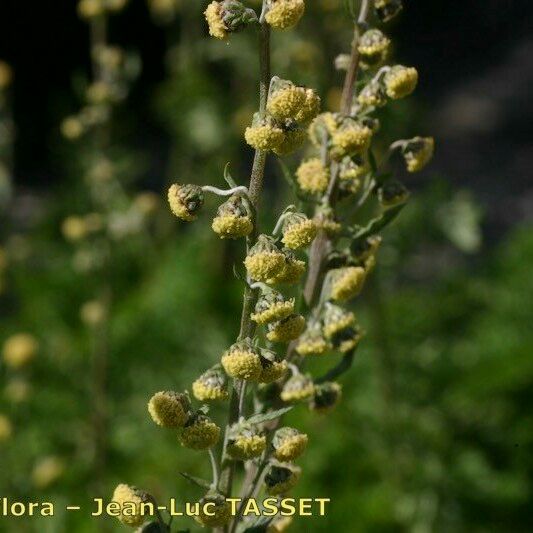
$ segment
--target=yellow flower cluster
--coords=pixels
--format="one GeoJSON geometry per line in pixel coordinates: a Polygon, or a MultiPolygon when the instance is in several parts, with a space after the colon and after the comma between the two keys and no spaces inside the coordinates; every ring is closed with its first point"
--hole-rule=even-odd
{"type": "Polygon", "coordinates": [[[432,159],[434,152],[434,139],[430,137],[416,137],[410,141],[403,152],[404,157],[407,166],[407,170],[412,173],[422,170],[432,159]]]}
{"type": "Polygon", "coordinates": [[[228,399],[229,395],[227,388],[226,379],[224,374],[218,365],[204,372],[192,385],[192,390],[194,397],[200,401],[209,401],[224,400],[228,399]]]}
{"type": "Polygon", "coordinates": [[[115,489],[112,497],[112,501],[120,505],[121,513],[117,518],[122,524],[132,527],[139,527],[145,522],[145,518],[142,513],[142,505],[147,499],[147,495],[135,487],[124,484],[119,484],[115,489]]]}
{"type": "Polygon", "coordinates": [[[402,65],[395,65],[387,72],[384,78],[384,82],[387,95],[392,99],[401,99],[411,94],[415,90],[418,83],[418,73],[416,69],[412,67],[406,67],[402,65]]]}
{"type": "Polygon", "coordinates": [[[260,456],[266,448],[266,437],[254,425],[244,422],[239,422],[230,427],[228,434],[228,443],[227,452],[232,458],[245,461],[260,456]]]}
{"type": "Polygon", "coordinates": [[[288,249],[283,249],[284,262],[281,269],[273,276],[267,280],[267,283],[276,284],[294,284],[299,282],[306,269],[305,262],[296,258],[296,257],[292,251],[288,249]]]}
{"type": "Polygon", "coordinates": [[[304,0],[268,0],[268,10],[265,17],[267,23],[274,28],[279,29],[287,29],[295,26],[299,21],[303,15],[305,10],[305,4],[304,0]]]}
{"type": "Polygon", "coordinates": [[[297,181],[302,191],[312,194],[320,194],[326,191],[330,180],[330,171],[324,166],[319,158],[311,158],[301,163],[296,172],[297,181]]]}
{"type": "Polygon", "coordinates": [[[342,302],[352,299],[361,292],[366,276],[366,272],[364,268],[360,267],[343,267],[341,268],[330,271],[331,279],[331,299],[342,302]]]}
{"type": "Polygon", "coordinates": [[[265,119],[265,120],[257,124],[255,124],[245,129],[245,139],[248,144],[257,150],[268,151],[272,151],[280,148],[280,147],[285,140],[285,135],[283,129],[273,121],[269,121],[265,119]]]}
{"type": "Polygon", "coordinates": [[[258,380],[262,372],[262,368],[260,356],[256,349],[248,342],[242,342],[232,345],[230,348],[222,357],[221,363],[228,376],[238,379],[254,380],[258,380]]]}
{"type": "Polygon", "coordinates": [[[188,395],[171,391],[162,391],[153,395],[148,404],[148,410],[154,422],[161,427],[170,428],[178,428],[183,426],[189,420],[190,403],[188,395]]]}
{"type": "Polygon", "coordinates": [[[328,351],[329,347],[330,347],[327,341],[324,337],[320,328],[315,326],[307,329],[299,339],[295,349],[297,353],[302,356],[321,355],[328,351]]]}
{"type": "Polygon", "coordinates": [[[262,350],[261,357],[262,371],[258,381],[261,383],[272,383],[278,380],[284,376],[288,369],[286,361],[279,361],[277,358],[275,353],[267,350],[262,350]]]}
{"type": "Polygon", "coordinates": [[[283,228],[283,234],[282,241],[285,246],[291,249],[298,249],[309,245],[315,237],[317,232],[317,228],[313,219],[307,219],[306,215],[298,214],[287,217],[286,222],[283,228]]]}
{"type": "Polygon", "coordinates": [[[227,524],[231,519],[231,507],[223,495],[215,493],[209,493],[201,499],[199,503],[199,514],[193,518],[203,526],[213,528],[221,527],[227,524]],[[206,504],[211,504],[206,506],[206,504]]]}
{"type": "Polygon", "coordinates": [[[334,409],[340,401],[342,394],[342,389],[341,385],[335,382],[327,382],[315,387],[313,398],[310,404],[310,409],[319,413],[327,413],[334,409]]]}
{"type": "Polygon", "coordinates": [[[204,202],[204,197],[202,189],[198,186],[190,184],[188,185],[173,184],[168,191],[168,200],[171,211],[177,217],[185,221],[192,221],[196,220],[198,211],[200,210],[204,202]]]}
{"type": "Polygon", "coordinates": [[[299,432],[298,430],[290,427],[285,427],[278,429],[274,435],[273,441],[274,457],[280,461],[293,461],[303,454],[307,446],[308,440],[308,436],[299,432]]]}
{"type": "Polygon", "coordinates": [[[32,335],[25,333],[19,333],[9,337],[4,343],[2,351],[2,357],[5,365],[11,368],[17,369],[25,366],[31,362],[36,357],[39,347],[37,340],[32,335]]]}
{"type": "Polygon", "coordinates": [[[314,220],[318,230],[322,230],[326,232],[330,237],[333,237],[340,233],[342,229],[342,225],[334,218],[333,210],[329,209],[324,209],[315,215],[314,220]]]}
{"type": "Polygon", "coordinates": [[[198,414],[192,418],[183,428],[179,436],[179,440],[183,446],[196,450],[204,450],[213,447],[219,441],[221,430],[208,416],[202,414],[198,414]]]}
{"type": "Polygon", "coordinates": [[[361,37],[358,47],[362,62],[367,66],[375,66],[380,64],[385,60],[389,49],[390,41],[379,29],[370,29],[364,33],[361,37]]]}
{"type": "Polygon", "coordinates": [[[265,483],[267,492],[272,495],[281,495],[286,493],[292,489],[297,483],[301,475],[301,470],[300,468],[290,464],[283,464],[275,465],[275,464],[270,467],[269,471],[265,477],[265,483]]]}
{"type": "Polygon", "coordinates": [[[225,39],[228,35],[228,31],[222,17],[222,3],[217,1],[212,1],[207,7],[204,13],[208,26],[209,30],[209,34],[214,37],[221,40],[225,39]]]}
{"type": "Polygon", "coordinates": [[[305,328],[305,319],[302,315],[293,314],[280,321],[269,324],[269,330],[267,334],[267,339],[272,342],[289,342],[296,339],[301,335],[305,328]]]}
{"type": "Polygon", "coordinates": [[[298,128],[296,125],[292,124],[289,128],[284,128],[284,135],[283,142],[278,146],[273,148],[273,152],[277,155],[282,156],[287,155],[293,152],[301,147],[304,143],[307,137],[305,130],[298,128]]]}
{"type": "Polygon", "coordinates": [[[357,97],[357,100],[360,105],[364,107],[381,107],[385,105],[387,101],[382,85],[377,81],[372,81],[364,87],[357,97]]]}
{"type": "Polygon", "coordinates": [[[287,300],[285,300],[281,294],[277,292],[262,294],[256,305],[255,313],[251,315],[251,319],[257,323],[263,325],[272,322],[281,320],[291,315],[294,311],[295,302],[294,298],[287,300]]]}
{"type": "Polygon", "coordinates": [[[355,316],[353,313],[333,304],[328,304],[327,307],[324,318],[324,324],[323,331],[326,338],[331,338],[338,333],[343,330],[354,324],[355,320],[355,316]]]}
{"type": "Polygon", "coordinates": [[[253,231],[253,224],[252,219],[241,197],[234,195],[218,208],[217,214],[212,223],[212,230],[222,238],[237,239],[247,236],[253,231]]]}
{"type": "Polygon", "coordinates": [[[280,395],[281,399],[285,402],[294,402],[307,400],[313,396],[315,388],[313,381],[307,376],[300,374],[296,374],[289,379],[285,384],[280,395]]]}
{"type": "Polygon", "coordinates": [[[267,103],[267,110],[270,115],[276,119],[281,121],[292,120],[300,124],[305,125],[318,114],[320,107],[320,98],[313,89],[308,89],[304,87],[294,85],[291,81],[285,80],[275,80],[273,87],[267,103]]]}
{"type": "Polygon", "coordinates": [[[346,156],[358,154],[366,150],[370,143],[373,132],[369,127],[358,123],[352,120],[347,121],[339,128],[333,134],[331,138],[331,143],[332,147],[330,151],[332,158],[337,159],[341,159],[346,156]]]}

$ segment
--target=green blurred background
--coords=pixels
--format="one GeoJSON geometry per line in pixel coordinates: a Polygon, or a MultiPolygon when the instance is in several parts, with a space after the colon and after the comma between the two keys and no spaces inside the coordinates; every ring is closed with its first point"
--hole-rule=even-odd
{"type": "MultiPolygon", "coordinates": [[[[257,56],[252,32],[236,35],[229,44],[208,40],[202,14],[206,2],[178,1],[171,17],[156,12],[157,2],[132,1],[110,23],[110,41],[124,47],[143,63],[129,96],[113,113],[110,153],[134,209],[117,208],[106,269],[93,268],[102,250],[98,241],[74,246],[61,235],[65,218],[92,210],[83,176],[87,144],[69,142],[60,135],[61,120],[78,110],[89,71],[88,33],[72,1],[45,2],[6,0],[0,8],[0,59],[12,65],[13,81],[1,101],[0,345],[14,334],[30,333],[40,344],[35,359],[20,367],[0,366],[0,496],[23,501],[55,501],[58,511],[54,518],[0,518],[0,532],[86,532],[123,530],[118,522],[59,511],[65,504],[86,505],[93,496],[109,495],[119,481],[138,485],[163,500],[194,501],[202,492],[179,477],[180,470],[208,478],[207,457],[180,448],[174,434],[155,429],[146,412],[146,401],[156,390],[185,388],[200,372],[215,362],[237,333],[242,284],[233,277],[232,266],[242,252],[238,244],[221,242],[211,233],[209,214],[187,227],[174,221],[165,207],[165,189],[172,180],[222,186],[222,169],[229,160],[234,178],[245,184],[253,155],[241,139],[256,104],[257,56]],[[85,303],[113,294],[104,328],[87,325],[85,303]],[[94,364],[97,351],[107,354],[102,367],[94,364]]],[[[529,1],[503,0],[461,2],[412,0],[386,31],[394,40],[396,61],[419,67],[422,82],[415,96],[388,109],[382,117],[384,139],[434,134],[438,148],[432,168],[406,182],[414,196],[398,222],[386,233],[375,277],[355,309],[368,334],[350,374],[343,376],[344,401],[332,415],[321,419],[300,408],[287,420],[309,433],[310,447],[300,463],[305,471],[295,496],[332,498],[327,517],[295,520],[291,530],[359,532],[526,532],[533,523],[533,395],[533,255],[530,123],[533,109],[528,88],[533,80],[533,42],[527,30],[533,7],[529,1]]],[[[314,0],[297,30],[273,35],[273,72],[319,89],[326,108],[336,105],[341,79],[331,60],[350,43],[350,23],[341,0],[314,0]]],[[[277,164],[269,164],[264,204],[280,212],[291,199],[277,164]]]]}

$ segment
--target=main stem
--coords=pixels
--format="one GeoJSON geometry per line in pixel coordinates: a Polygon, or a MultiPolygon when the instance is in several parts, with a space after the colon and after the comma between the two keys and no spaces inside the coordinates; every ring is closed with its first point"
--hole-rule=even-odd
{"type": "MultiPolygon", "coordinates": [[[[259,29],[260,80],[259,85],[259,112],[263,115],[266,111],[268,93],[271,75],[270,68],[270,29],[266,21],[261,21],[259,29]]],[[[267,153],[266,151],[257,150],[254,157],[249,186],[249,198],[256,214],[257,213],[262,190],[267,153]]],[[[239,340],[253,336],[254,330],[254,324],[250,317],[257,301],[259,289],[253,289],[248,286],[244,290],[243,304],[239,340]]],[[[237,383],[234,383],[231,396],[229,417],[222,454],[222,461],[225,461],[228,428],[239,420],[239,406],[242,401],[240,395],[244,394],[244,387],[239,387],[237,383]]],[[[232,492],[233,480],[235,468],[235,461],[230,461],[224,468],[222,472],[219,489],[223,494],[230,496],[232,492]]],[[[254,231],[247,241],[247,249],[251,246],[259,234],[257,215],[254,221],[254,231]]]]}

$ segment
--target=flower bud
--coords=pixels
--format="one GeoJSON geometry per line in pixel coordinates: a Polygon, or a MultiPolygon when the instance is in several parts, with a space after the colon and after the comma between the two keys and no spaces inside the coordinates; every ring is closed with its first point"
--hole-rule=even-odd
{"type": "Polygon", "coordinates": [[[293,461],[303,454],[308,442],[308,436],[291,427],[282,427],[275,432],[272,444],[274,451],[274,457],[278,460],[284,462],[293,461]]]}
{"type": "Polygon", "coordinates": [[[334,409],[341,399],[342,391],[341,385],[335,382],[328,382],[315,386],[313,398],[310,404],[310,409],[316,412],[322,413],[326,413],[334,409]]]}
{"type": "Polygon", "coordinates": [[[185,393],[179,393],[171,391],[162,391],[153,395],[148,404],[148,410],[154,422],[161,427],[170,428],[176,428],[181,427],[189,420],[190,403],[189,396],[185,393]]]}
{"type": "Polygon", "coordinates": [[[169,188],[168,195],[168,201],[173,214],[182,220],[187,221],[192,221],[197,218],[197,214],[204,204],[204,195],[201,187],[191,184],[186,185],[174,184],[169,188]]]}
{"type": "Polygon", "coordinates": [[[287,363],[283,360],[279,360],[276,353],[270,350],[263,349],[261,352],[261,359],[262,371],[258,381],[261,383],[272,383],[285,376],[288,369],[287,363]]]}
{"type": "Polygon", "coordinates": [[[294,284],[299,282],[306,269],[305,262],[297,258],[292,250],[283,247],[282,252],[284,258],[284,262],[282,267],[277,274],[267,280],[267,283],[274,284],[294,284]]]}
{"type": "Polygon", "coordinates": [[[266,447],[266,438],[255,425],[249,424],[245,422],[240,422],[235,424],[229,429],[227,451],[228,455],[234,459],[245,461],[260,456],[264,451],[266,447]]]}
{"type": "Polygon", "coordinates": [[[378,196],[380,203],[383,208],[390,208],[405,203],[409,197],[409,192],[405,186],[398,180],[389,180],[378,189],[378,196]]]}
{"type": "Polygon", "coordinates": [[[119,504],[120,508],[120,513],[117,517],[119,521],[125,525],[133,527],[139,527],[145,522],[145,518],[142,513],[142,504],[147,502],[149,499],[149,495],[133,486],[131,486],[124,484],[119,484],[115,489],[112,498],[112,502],[119,504]]]}
{"type": "Polygon", "coordinates": [[[272,238],[265,235],[260,235],[255,245],[250,250],[244,262],[248,275],[253,279],[257,281],[267,282],[272,278],[279,275],[285,264],[285,256],[276,246],[272,238]]]}
{"type": "Polygon", "coordinates": [[[346,353],[351,351],[355,349],[359,343],[363,336],[363,332],[357,325],[353,325],[337,332],[332,336],[331,340],[333,347],[342,353],[346,353]]]}
{"type": "Polygon", "coordinates": [[[355,260],[359,261],[364,263],[368,258],[376,254],[382,242],[382,238],[378,235],[374,235],[364,239],[355,241],[351,246],[351,251],[353,255],[355,260]]]}
{"type": "Polygon", "coordinates": [[[280,395],[281,399],[285,402],[294,402],[307,400],[313,396],[315,387],[313,381],[309,376],[301,374],[296,374],[289,379],[285,384],[280,395]]]}
{"type": "Polygon", "coordinates": [[[267,10],[265,19],[268,24],[274,28],[279,29],[287,29],[295,26],[299,21],[303,15],[305,8],[304,0],[267,0],[267,10]]]}
{"type": "Polygon", "coordinates": [[[257,150],[267,151],[271,151],[280,147],[285,140],[285,133],[281,127],[273,118],[268,116],[263,118],[256,112],[253,119],[252,126],[245,129],[245,139],[248,144],[257,150]]]}
{"type": "Polygon", "coordinates": [[[350,118],[346,118],[341,125],[333,134],[331,138],[331,145],[330,154],[333,159],[340,160],[344,157],[359,154],[367,149],[371,140],[373,132],[368,126],[361,124],[350,118]]]}
{"type": "Polygon", "coordinates": [[[262,293],[255,307],[255,313],[250,316],[252,320],[261,325],[281,320],[287,317],[293,313],[295,302],[294,298],[287,300],[284,297],[279,291],[269,290],[262,293]]]}
{"type": "Polygon", "coordinates": [[[405,145],[402,151],[407,166],[407,170],[412,173],[422,170],[432,159],[434,152],[434,139],[430,137],[415,137],[405,145]]]}
{"type": "Polygon", "coordinates": [[[343,330],[351,326],[355,323],[355,315],[351,312],[331,303],[327,303],[324,318],[324,324],[323,331],[326,338],[330,339],[343,330]]]}
{"type": "Polygon", "coordinates": [[[267,104],[267,112],[276,119],[281,121],[288,120],[293,120],[305,102],[306,98],[305,88],[294,85],[291,81],[279,79],[275,79],[272,84],[271,90],[267,104]]]}
{"type": "Polygon", "coordinates": [[[283,234],[282,241],[287,248],[294,249],[298,249],[306,246],[310,244],[316,236],[317,230],[316,226],[313,220],[307,218],[306,214],[300,213],[290,213],[285,218],[283,226],[283,234]]]}
{"type": "Polygon", "coordinates": [[[305,319],[302,315],[293,314],[278,322],[270,323],[268,327],[267,339],[272,342],[286,343],[296,339],[301,335],[305,328],[305,319]]]}
{"type": "Polygon", "coordinates": [[[321,194],[326,191],[330,180],[330,174],[329,169],[325,168],[322,162],[319,158],[313,158],[302,162],[296,172],[297,181],[301,190],[311,194],[321,194]]]}
{"type": "Polygon", "coordinates": [[[382,85],[377,81],[373,80],[366,85],[357,97],[357,100],[360,105],[364,107],[382,107],[387,104],[387,99],[382,85]]]}
{"type": "Polygon", "coordinates": [[[411,94],[415,90],[418,83],[418,73],[416,69],[412,67],[406,67],[402,65],[394,65],[385,75],[384,82],[387,95],[392,99],[401,99],[411,94]]]}
{"type": "Polygon", "coordinates": [[[2,355],[5,366],[15,369],[18,369],[23,367],[30,363],[36,356],[39,349],[39,345],[36,339],[32,335],[25,333],[20,333],[8,337],[4,343],[2,351],[2,355]]]}
{"type": "Polygon", "coordinates": [[[203,450],[208,449],[216,445],[219,439],[221,431],[220,427],[215,424],[208,416],[202,413],[197,413],[190,418],[181,431],[179,437],[180,443],[185,447],[196,450],[203,450]]]}
{"type": "Polygon", "coordinates": [[[299,479],[301,474],[301,469],[293,465],[286,463],[282,463],[278,464],[272,464],[264,480],[268,494],[275,495],[279,495],[287,493],[289,491],[295,486],[299,479]]]}
{"type": "Polygon", "coordinates": [[[209,4],[204,13],[209,29],[210,35],[219,39],[223,39],[227,38],[228,34],[242,29],[247,25],[257,21],[257,16],[253,9],[246,8],[242,3],[236,0],[226,0],[222,1],[214,1],[209,4]]]}
{"type": "Polygon", "coordinates": [[[324,354],[330,349],[330,345],[324,337],[322,329],[318,323],[314,323],[308,327],[298,340],[296,347],[296,351],[300,356],[320,355],[324,354]]]}
{"type": "Polygon", "coordinates": [[[366,273],[364,269],[360,267],[342,267],[344,268],[335,269],[329,272],[331,279],[331,290],[330,297],[335,301],[344,302],[357,296],[362,290],[366,276],[366,273]]]}
{"type": "Polygon", "coordinates": [[[217,215],[214,219],[212,225],[213,231],[218,234],[221,238],[238,239],[249,235],[253,229],[253,224],[252,219],[248,211],[242,198],[235,194],[218,208],[217,215]]]}
{"type": "Polygon", "coordinates": [[[200,500],[199,505],[200,509],[198,515],[193,518],[203,526],[213,528],[221,527],[227,524],[231,519],[231,507],[223,495],[215,492],[209,492],[200,500]]]}
{"type": "Polygon", "coordinates": [[[216,365],[205,372],[197,379],[192,383],[192,390],[194,397],[200,401],[204,401],[227,400],[229,396],[227,385],[227,377],[221,369],[220,365],[216,365]]]}
{"type": "Polygon", "coordinates": [[[403,9],[403,5],[402,0],[375,0],[375,10],[377,15],[382,22],[387,22],[392,19],[400,13],[403,9]]]}
{"type": "Polygon", "coordinates": [[[262,372],[262,368],[259,351],[252,345],[250,338],[232,345],[229,349],[222,357],[222,365],[225,371],[229,376],[237,379],[254,380],[258,380],[262,372]]]}
{"type": "Polygon", "coordinates": [[[388,53],[390,41],[379,29],[370,29],[362,35],[358,46],[358,50],[363,64],[369,67],[379,65],[385,60],[388,53]]]}

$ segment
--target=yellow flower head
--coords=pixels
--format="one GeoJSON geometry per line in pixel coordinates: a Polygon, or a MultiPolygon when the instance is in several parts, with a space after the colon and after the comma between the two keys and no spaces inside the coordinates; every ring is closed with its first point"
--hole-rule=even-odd
{"type": "Polygon", "coordinates": [[[320,149],[324,138],[329,139],[337,131],[339,119],[338,115],[328,112],[318,115],[311,123],[309,127],[309,137],[314,146],[320,149]]]}
{"type": "Polygon", "coordinates": [[[161,427],[170,428],[177,428],[181,427],[188,421],[190,414],[190,401],[187,393],[179,393],[171,391],[162,391],[153,395],[148,404],[148,410],[154,422],[161,427]]]}
{"type": "Polygon", "coordinates": [[[23,367],[32,361],[37,354],[39,347],[37,340],[32,335],[25,333],[20,333],[10,336],[4,343],[2,353],[3,360],[6,366],[16,369],[23,367]]]}
{"type": "Polygon", "coordinates": [[[289,379],[285,384],[280,395],[281,399],[285,402],[294,402],[307,400],[313,396],[315,387],[314,383],[310,377],[302,374],[296,374],[289,379]]]}
{"type": "Polygon", "coordinates": [[[328,341],[324,338],[320,324],[311,324],[298,340],[296,347],[296,351],[300,356],[321,355],[327,352],[330,348],[328,341]]]}
{"type": "Polygon", "coordinates": [[[296,172],[297,181],[302,191],[312,194],[320,194],[325,192],[328,186],[330,179],[330,171],[324,166],[319,158],[313,158],[302,162],[296,172]]]}
{"type": "Polygon", "coordinates": [[[212,447],[216,445],[219,439],[221,431],[220,427],[215,424],[208,416],[198,412],[196,415],[192,416],[180,432],[179,439],[181,444],[185,447],[196,450],[204,450],[212,447]]]}
{"type": "Polygon", "coordinates": [[[227,385],[227,380],[226,376],[222,371],[219,365],[216,365],[205,372],[196,380],[192,383],[192,390],[194,397],[200,401],[206,401],[227,400],[229,396],[227,385]]]}
{"type": "Polygon", "coordinates": [[[293,314],[280,321],[269,324],[268,328],[267,339],[272,342],[281,342],[286,343],[296,339],[301,335],[305,328],[305,319],[302,315],[293,314]]]}
{"type": "Polygon", "coordinates": [[[381,84],[377,81],[373,80],[363,88],[363,90],[358,94],[357,100],[360,105],[364,107],[383,107],[387,102],[386,96],[383,88],[381,84]]]}
{"type": "Polygon", "coordinates": [[[327,233],[330,237],[334,237],[340,233],[342,229],[342,225],[336,220],[333,210],[327,206],[322,206],[320,210],[313,219],[318,230],[321,230],[327,233]]]}
{"type": "Polygon", "coordinates": [[[387,72],[384,78],[384,82],[387,95],[392,99],[401,99],[411,94],[415,90],[418,83],[418,73],[416,69],[411,67],[406,67],[402,65],[395,65],[387,72]]]}
{"type": "Polygon", "coordinates": [[[193,518],[203,526],[211,528],[221,527],[227,524],[231,519],[231,507],[223,495],[214,492],[210,492],[203,497],[200,501],[200,510],[198,515],[193,518]]]}
{"type": "Polygon", "coordinates": [[[292,489],[297,483],[301,475],[301,469],[293,465],[286,463],[287,464],[280,463],[282,464],[272,464],[265,478],[265,483],[267,492],[272,495],[281,495],[286,493],[292,489]]]}
{"type": "Polygon", "coordinates": [[[268,113],[280,121],[290,120],[294,120],[296,115],[306,101],[306,93],[304,87],[295,86],[292,82],[287,80],[275,79],[272,85],[271,92],[268,99],[267,108],[268,113]]]}
{"type": "Polygon", "coordinates": [[[0,413],[0,444],[9,440],[13,433],[13,427],[11,422],[8,417],[0,413]]]}
{"type": "Polygon", "coordinates": [[[303,454],[306,448],[308,441],[308,436],[291,427],[282,427],[275,432],[272,444],[274,451],[274,457],[278,460],[284,462],[293,461],[303,454]]]}
{"type": "Polygon", "coordinates": [[[339,160],[346,156],[359,154],[367,149],[370,143],[373,133],[371,129],[367,126],[357,122],[352,119],[345,119],[344,123],[337,130],[332,136],[330,153],[333,158],[339,160]]]}
{"type": "Polygon", "coordinates": [[[348,327],[334,334],[331,340],[332,340],[333,347],[342,353],[347,353],[355,349],[358,345],[363,337],[363,333],[358,326],[354,325],[355,326],[348,327]]]}
{"type": "Polygon", "coordinates": [[[204,202],[204,197],[202,189],[199,186],[191,184],[186,185],[174,184],[169,188],[168,195],[168,200],[171,211],[177,217],[185,221],[192,221],[196,219],[199,211],[202,207],[204,202]]]}
{"type": "Polygon", "coordinates": [[[291,123],[283,129],[284,135],[283,140],[277,147],[273,148],[273,151],[276,155],[283,156],[290,154],[302,147],[307,137],[306,131],[296,126],[296,123],[291,123]]]}
{"type": "Polygon", "coordinates": [[[248,144],[256,150],[271,151],[279,148],[285,140],[285,134],[281,126],[271,117],[261,118],[259,114],[255,113],[252,125],[245,130],[245,139],[248,144]]]}
{"type": "Polygon", "coordinates": [[[434,139],[430,137],[416,137],[409,141],[403,149],[403,155],[407,166],[407,170],[412,173],[422,170],[432,159],[434,152],[434,139]]]}
{"type": "Polygon", "coordinates": [[[271,290],[262,293],[255,307],[255,313],[251,315],[252,320],[261,325],[281,320],[292,314],[294,311],[295,300],[293,299],[285,300],[282,294],[277,291],[271,290]]]}
{"type": "Polygon", "coordinates": [[[125,525],[132,527],[139,527],[145,522],[145,518],[142,513],[142,504],[148,501],[148,496],[145,492],[141,491],[135,487],[124,484],[119,484],[115,489],[112,497],[112,501],[120,505],[121,510],[121,514],[117,517],[119,521],[125,525]]]}
{"type": "Polygon", "coordinates": [[[252,22],[257,22],[257,16],[254,10],[246,8],[239,0],[224,0],[220,2],[214,1],[210,3],[204,13],[209,29],[210,36],[220,39],[225,39],[229,33],[238,31],[242,29],[252,22]]]}
{"type": "Polygon", "coordinates": [[[240,196],[234,195],[218,208],[217,215],[214,219],[212,225],[212,230],[222,238],[238,239],[249,235],[253,229],[253,224],[252,219],[245,205],[243,200],[240,196]]]}
{"type": "Polygon", "coordinates": [[[317,228],[313,220],[307,218],[307,216],[302,213],[292,213],[287,215],[283,227],[283,234],[282,241],[285,246],[291,249],[298,249],[309,245],[315,237],[317,232],[317,228]]]}
{"type": "Polygon", "coordinates": [[[376,13],[381,21],[386,22],[390,20],[396,16],[402,11],[403,7],[402,0],[375,0],[375,6],[376,13]]]}
{"type": "Polygon", "coordinates": [[[331,281],[331,298],[335,301],[343,302],[351,299],[357,296],[362,290],[366,276],[365,269],[360,267],[341,267],[341,268],[330,271],[331,281]]]}
{"type": "Polygon", "coordinates": [[[265,19],[268,24],[274,28],[279,29],[287,29],[295,26],[299,21],[303,15],[305,10],[305,5],[304,0],[268,0],[267,4],[268,8],[265,19]]]}
{"type": "Polygon", "coordinates": [[[320,111],[321,100],[315,90],[309,88],[305,90],[305,99],[300,109],[296,115],[295,120],[300,124],[305,126],[306,125],[317,116],[320,111]]]}
{"type": "Polygon", "coordinates": [[[409,199],[409,192],[405,186],[398,180],[389,180],[382,185],[378,190],[378,196],[380,203],[384,208],[388,208],[403,204],[409,199]]]}
{"type": "Polygon", "coordinates": [[[285,256],[276,246],[272,238],[265,235],[260,235],[255,245],[250,250],[244,262],[248,275],[253,279],[257,281],[267,282],[272,278],[278,275],[285,265],[285,256]]]}
{"type": "Polygon", "coordinates": [[[341,385],[335,382],[328,382],[316,386],[312,400],[310,404],[310,409],[316,412],[323,413],[331,412],[340,401],[342,394],[342,389],[341,385]]]}
{"type": "Polygon", "coordinates": [[[371,171],[367,160],[364,155],[359,154],[352,157],[344,157],[341,162],[339,169],[339,178],[342,180],[358,180],[369,172],[371,171]]]}
{"type": "Polygon", "coordinates": [[[266,437],[258,430],[256,426],[246,423],[241,422],[233,425],[229,430],[228,437],[228,442],[227,453],[233,458],[239,460],[248,460],[260,456],[264,451],[266,447],[266,437]]]}
{"type": "Polygon", "coordinates": [[[277,355],[272,351],[264,349],[265,350],[261,350],[261,357],[262,371],[258,381],[261,383],[272,383],[285,376],[288,369],[286,361],[282,360],[278,360],[277,355]]]}
{"type": "Polygon", "coordinates": [[[390,44],[390,40],[378,29],[370,29],[362,35],[358,46],[358,50],[361,56],[361,60],[368,66],[374,66],[383,62],[386,57],[387,56],[390,44]]]}
{"type": "Polygon", "coordinates": [[[278,284],[294,284],[299,282],[306,269],[305,262],[301,260],[297,259],[293,251],[285,247],[282,251],[284,259],[284,263],[278,273],[267,280],[267,283],[278,284]]]}
{"type": "Polygon", "coordinates": [[[360,262],[364,262],[370,257],[375,255],[379,249],[382,239],[379,235],[374,235],[367,238],[360,240],[354,242],[351,247],[351,251],[355,259],[360,262]]]}
{"type": "Polygon", "coordinates": [[[323,331],[326,338],[330,339],[341,331],[351,326],[355,323],[355,315],[351,312],[328,302],[324,316],[324,324],[323,331]]]}
{"type": "Polygon", "coordinates": [[[262,368],[259,351],[252,345],[251,340],[247,339],[246,340],[233,344],[229,349],[222,357],[222,365],[225,371],[229,376],[237,379],[254,380],[258,380],[262,372],[262,368]]]}
{"type": "Polygon", "coordinates": [[[209,29],[209,34],[214,37],[221,40],[225,39],[228,35],[228,30],[223,20],[222,15],[222,2],[212,1],[207,7],[204,13],[209,29]]]}

